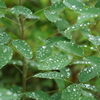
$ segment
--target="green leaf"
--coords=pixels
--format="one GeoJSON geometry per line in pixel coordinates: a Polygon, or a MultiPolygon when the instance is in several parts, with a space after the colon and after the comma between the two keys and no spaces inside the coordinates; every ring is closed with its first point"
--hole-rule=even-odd
{"type": "Polygon", "coordinates": [[[69,27],[69,25],[68,21],[62,18],[59,18],[55,23],[58,29],[59,30],[63,30],[68,27],[69,27]]]}
{"type": "Polygon", "coordinates": [[[63,31],[59,31],[59,33],[60,33],[66,37],[66,38],[71,39],[72,39],[72,37],[71,33],[68,33],[63,31]]]}
{"type": "Polygon", "coordinates": [[[60,90],[65,88],[65,85],[64,80],[59,79],[55,79],[55,81],[59,89],[60,90]]]}
{"type": "Polygon", "coordinates": [[[44,10],[44,14],[48,20],[52,22],[56,22],[58,18],[58,15],[56,11],[54,11],[44,10]]]}
{"type": "Polygon", "coordinates": [[[47,58],[41,63],[40,64],[38,67],[40,70],[57,70],[62,68],[68,65],[70,61],[69,60],[67,56],[60,54],[54,54],[56,55],[52,55],[47,58]]]}
{"type": "Polygon", "coordinates": [[[72,62],[72,64],[81,64],[86,65],[90,65],[90,62],[86,61],[83,61],[80,60],[72,62]]]}
{"type": "Polygon", "coordinates": [[[44,59],[50,56],[52,52],[52,48],[49,46],[39,46],[36,51],[36,56],[37,60],[41,62],[45,60],[44,59]]]}
{"type": "Polygon", "coordinates": [[[18,52],[22,54],[25,58],[30,59],[33,57],[32,51],[29,45],[23,40],[21,40],[17,39],[17,40],[12,41],[13,46],[18,50],[18,52]]]}
{"type": "Polygon", "coordinates": [[[97,0],[96,5],[95,3],[95,7],[100,8],[100,0],[97,0]]]}
{"type": "Polygon", "coordinates": [[[1,27],[0,29],[0,33],[4,31],[5,31],[6,27],[1,27]]]}
{"type": "Polygon", "coordinates": [[[3,9],[0,9],[0,18],[6,17],[5,16],[5,12],[7,12],[3,9]]]}
{"type": "MultiPolygon", "coordinates": [[[[0,1],[0,8],[1,8],[7,8],[4,2],[0,1]]],[[[0,9],[0,10],[1,10],[2,9],[0,9]]]]}
{"type": "Polygon", "coordinates": [[[50,96],[49,98],[48,94],[44,93],[46,92],[40,91],[37,91],[33,92],[27,92],[26,95],[30,98],[38,100],[50,100],[50,96]]]}
{"type": "Polygon", "coordinates": [[[25,18],[34,19],[38,19],[38,17],[34,15],[33,14],[31,10],[23,6],[15,6],[13,7],[9,10],[11,13],[16,15],[17,16],[21,15],[22,14],[25,18]]]}
{"type": "Polygon", "coordinates": [[[92,18],[98,17],[98,15],[94,14],[80,14],[82,15],[78,16],[78,18],[77,22],[80,23],[81,23],[88,20],[92,18]]]}
{"type": "Polygon", "coordinates": [[[51,99],[49,100],[61,100],[61,98],[62,92],[58,92],[56,93],[52,95],[51,94],[51,99]]]}
{"type": "Polygon", "coordinates": [[[63,9],[67,7],[61,2],[57,2],[55,3],[52,5],[51,4],[50,10],[55,11],[63,10],[63,9]]]}
{"type": "Polygon", "coordinates": [[[87,97],[83,96],[78,99],[80,100],[98,100],[92,97],[87,97]]]}
{"type": "Polygon", "coordinates": [[[69,78],[71,73],[69,68],[63,68],[59,70],[61,71],[60,72],[67,78],[69,78]]]}
{"type": "Polygon", "coordinates": [[[80,22],[80,23],[87,20],[91,18],[98,17],[100,14],[100,9],[93,7],[87,7],[89,8],[84,8],[78,9],[75,11],[81,14],[78,18],[78,22],[80,22]]]}
{"type": "Polygon", "coordinates": [[[80,99],[81,100],[98,100],[96,99],[95,99],[92,93],[88,91],[84,91],[83,89],[82,95],[80,99]]]}
{"type": "Polygon", "coordinates": [[[59,72],[53,71],[54,72],[49,72],[39,73],[33,76],[36,77],[42,78],[55,79],[64,79],[65,78],[64,75],[59,72]]]}
{"type": "Polygon", "coordinates": [[[99,69],[100,66],[96,66],[92,67],[87,67],[80,72],[78,76],[79,81],[82,82],[86,82],[90,80],[96,76],[97,76],[100,71],[100,67],[99,69]]]}
{"type": "Polygon", "coordinates": [[[89,62],[87,63],[91,65],[94,67],[88,67],[84,69],[80,72],[78,77],[80,82],[86,82],[90,80],[96,76],[97,76],[100,71],[100,58],[99,58],[95,56],[90,56],[86,58],[83,59],[87,62],[89,62]]]}
{"type": "Polygon", "coordinates": [[[13,52],[11,48],[7,46],[3,45],[0,45],[0,69],[4,66],[11,60],[13,52]]]}
{"type": "Polygon", "coordinates": [[[22,95],[23,95],[22,91],[22,87],[16,86],[11,86],[13,87],[9,88],[10,91],[14,93],[16,93],[21,96],[22,95]]]}
{"type": "Polygon", "coordinates": [[[62,90],[62,95],[61,100],[67,100],[65,99],[70,100],[78,100],[82,93],[82,91],[81,87],[77,84],[73,84],[69,86],[63,91],[62,90]]]}
{"type": "Polygon", "coordinates": [[[99,89],[95,86],[88,84],[83,84],[81,83],[80,85],[82,88],[91,90],[96,92],[100,92],[100,89],[99,89]]]}
{"type": "Polygon", "coordinates": [[[93,7],[87,7],[89,8],[84,8],[78,9],[75,11],[81,14],[90,15],[90,17],[93,15],[97,16],[100,15],[100,9],[93,7]]]}
{"type": "Polygon", "coordinates": [[[46,45],[52,46],[53,45],[57,45],[55,44],[59,41],[71,41],[64,37],[53,37],[51,38],[46,41],[46,45]]]}
{"type": "Polygon", "coordinates": [[[68,7],[73,10],[76,10],[84,7],[84,4],[83,3],[78,1],[79,0],[63,0],[63,3],[68,7]]]}
{"type": "Polygon", "coordinates": [[[22,94],[18,94],[13,92],[8,89],[1,87],[0,88],[0,99],[3,100],[20,100],[22,98],[22,94]]]}
{"type": "Polygon", "coordinates": [[[95,36],[91,35],[91,33],[90,29],[89,29],[86,27],[82,27],[80,30],[80,31],[83,35],[84,36],[87,38],[88,38],[88,40],[96,46],[100,45],[100,36],[95,36]]]}
{"type": "Polygon", "coordinates": [[[90,22],[86,22],[82,23],[77,23],[69,27],[65,30],[65,33],[77,30],[82,27],[87,26],[91,24],[90,22]]]}
{"type": "MultiPolygon", "coordinates": [[[[2,24],[8,28],[8,27],[12,26],[12,22],[8,19],[10,18],[3,17],[5,18],[0,19],[2,24]]],[[[9,32],[10,34],[12,33],[10,32],[9,32]]],[[[17,36],[17,38],[18,38],[18,37],[17,36]]]]}
{"type": "Polygon", "coordinates": [[[34,60],[30,60],[26,59],[26,63],[30,65],[30,66],[35,68],[36,67],[37,67],[39,63],[38,62],[34,60]]]}
{"type": "Polygon", "coordinates": [[[82,48],[87,51],[91,50],[92,51],[97,51],[97,48],[92,46],[86,45],[81,45],[82,48]]]}
{"type": "Polygon", "coordinates": [[[51,0],[52,3],[55,3],[61,1],[59,0],[51,0]]]}
{"type": "Polygon", "coordinates": [[[94,66],[100,66],[100,58],[95,56],[89,56],[86,58],[84,58],[84,61],[86,61],[90,64],[94,66]]]}
{"type": "Polygon", "coordinates": [[[8,63],[11,64],[21,66],[23,65],[23,62],[20,60],[12,60],[8,63]]]}
{"type": "Polygon", "coordinates": [[[100,36],[97,36],[89,35],[89,41],[95,45],[96,46],[100,45],[100,36]]]}
{"type": "Polygon", "coordinates": [[[11,39],[11,37],[5,32],[0,32],[0,45],[3,45],[8,43],[11,39]]]}
{"type": "Polygon", "coordinates": [[[64,41],[63,43],[63,41],[59,41],[57,44],[57,47],[68,52],[78,56],[83,56],[84,54],[84,53],[82,49],[79,45],[69,42],[64,41]]]}
{"type": "Polygon", "coordinates": [[[89,37],[91,34],[91,32],[89,28],[87,27],[82,27],[80,30],[80,31],[84,37],[89,38],[89,37]]]}

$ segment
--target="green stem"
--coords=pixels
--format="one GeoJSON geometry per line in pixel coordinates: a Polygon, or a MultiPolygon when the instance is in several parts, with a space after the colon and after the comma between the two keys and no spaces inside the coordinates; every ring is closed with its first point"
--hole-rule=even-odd
{"type": "Polygon", "coordinates": [[[34,14],[38,13],[44,10],[49,8],[51,6],[48,6],[40,10],[35,12],[34,14]]]}
{"type": "Polygon", "coordinates": [[[33,77],[34,76],[30,76],[25,79],[27,80],[33,77]]]}
{"type": "MultiPolygon", "coordinates": [[[[49,7],[46,7],[40,10],[35,12],[34,14],[36,14],[44,10],[49,8],[51,6],[47,6],[49,7]]],[[[37,19],[37,20],[33,22],[28,26],[23,30],[25,30],[31,26],[40,19],[37,19]]]]}
{"type": "Polygon", "coordinates": [[[19,0],[19,5],[22,6],[22,0],[19,0]]]}
{"type": "Polygon", "coordinates": [[[69,83],[73,83],[72,84],[74,83],[66,79],[63,80],[69,83]]]}
{"type": "Polygon", "coordinates": [[[31,26],[40,19],[37,19],[37,20],[33,22],[28,26],[25,28],[24,27],[24,31],[31,26]]]}
{"type": "Polygon", "coordinates": [[[16,69],[17,69],[22,73],[24,73],[20,70],[21,69],[17,67],[19,66],[14,65],[16,69]]]}
{"type": "Polygon", "coordinates": [[[55,90],[47,92],[46,91],[47,94],[59,92],[57,91],[63,91],[61,90],[55,90]]]}
{"type": "MultiPolygon", "coordinates": [[[[23,75],[22,73],[23,78],[22,83],[23,81],[22,85],[23,83],[23,93],[27,92],[26,91],[26,63],[24,57],[23,58],[23,75]]],[[[26,95],[24,95],[23,98],[23,100],[26,100],[26,95]]]]}
{"type": "Polygon", "coordinates": [[[11,19],[7,17],[5,17],[6,19],[18,25],[20,25],[18,23],[11,19]]]}
{"type": "Polygon", "coordinates": [[[100,51],[98,46],[96,46],[96,48],[98,52],[98,57],[100,57],[100,51]]]}
{"type": "MultiPolygon", "coordinates": [[[[24,57],[22,58],[23,64],[22,73],[23,71],[22,76],[22,81],[23,93],[27,92],[26,91],[26,62],[24,57]]],[[[22,36],[21,37],[22,40],[25,40],[24,27],[24,19],[23,15],[20,15],[19,18],[20,25],[21,31],[22,36]]],[[[22,6],[22,0],[19,0],[19,5],[22,6]]],[[[26,100],[26,95],[23,95],[23,98],[21,99],[26,100]]]]}

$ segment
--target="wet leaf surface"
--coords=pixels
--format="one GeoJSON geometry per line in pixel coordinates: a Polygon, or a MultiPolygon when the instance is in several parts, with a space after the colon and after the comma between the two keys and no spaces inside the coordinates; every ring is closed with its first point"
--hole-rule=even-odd
{"type": "Polygon", "coordinates": [[[21,14],[25,17],[31,19],[36,19],[40,18],[35,15],[33,15],[32,11],[29,9],[23,6],[15,6],[13,7],[9,10],[11,13],[16,15],[17,16],[21,15],[21,14]]]}
{"type": "Polygon", "coordinates": [[[83,96],[78,99],[80,100],[98,100],[92,97],[87,97],[83,96]]]}
{"type": "Polygon", "coordinates": [[[80,82],[86,82],[90,80],[96,76],[97,76],[100,71],[100,68],[97,66],[93,66],[91,67],[87,67],[85,68],[79,73],[78,78],[80,82]]]}
{"type": "Polygon", "coordinates": [[[23,66],[23,62],[20,60],[14,60],[14,59],[10,61],[9,64],[18,65],[19,66],[23,66]]]}
{"type": "Polygon", "coordinates": [[[69,43],[70,40],[64,37],[53,37],[51,38],[46,41],[46,45],[53,46],[57,44],[57,42],[62,41],[68,41],[69,43]]]}
{"type": "Polygon", "coordinates": [[[51,99],[49,100],[61,100],[61,97],[62,93],[60,92],[58,92],[56,93],[52,95],[51,94],[51,99]]]}
{"type": "Polygon", "coordinates": [[[36,51],[36,57],[39,62],[41,62],[45,60],[46,58],[50,56],[52,52],[52,48],[49,46],[39,46],[36,51]]]}
{"type": "Polygon", "coordinates": [[[81,87],[77,84],[71,84],[73,85],[69,85],[63,92],[62,90],[62,95],[61,100],[66,100],[67,97],[67,100],[78,100],[82,93],[82,91],[81,87]]]}
{"type": "Polygon", "coordinates": [[[59,33],[60,33],[68,39],[72,39],[72,36],[70,32],[66,33],[68,32],[63,31],[59,31],[59,33]]]}
{"type": "Polygon", "coordinates": [[[4,2],[2,1],[0,1],[0,8],[6,8],[6,6],[4,2]]]}
{"type": "Polygon", "coordinates": [[[54,54],[56,55],[52,55],[47,58],[41,63],[40,64],[38,67],[40,70],[57,70],[62,68],[68,65],[70,61],[69,60],[67,57],[67,56],[60,54],[54,54]]]}
{"type": "Polygon", "coordinates": [[[0,45],[3,45],[8,43],[11,39],[11,37],[5,32],[0,32],[0,45]]]}
{"type": "Polygon", "coordinates": [[[84,7],[84,4],[83,3],[78,1],[79,0],[63,0],[63,3],[68,7],[73,10],[76,10],[84,7]]]}
{"type": "Polygon", "coordinates": [[[0,88],[0,100],[20,100],[22,98],[22,94],[16,93],[11,91],[11,90],[1,87],[0,88]]]}
{"type": "Polygon", "coordinates": [[[100,66],[100,58],[95,56],[89,56],[85,58],[83,58],[85,62],[86,61],[89,62],[91,65],[96,66],[100,66]]]}
{"type": "Polygon", "coordinates": [[[100,92],[100,89],[99,89],[95,86],[88,84],[82,84],[81,82],[80,86],[85,89],[88,89],[94,91],[100,92]]]}
{"type": "Polygon", "coordinates": [[[68,52],[78,56],[83,56],[84,54],[84,53],[82,49],[79,45],[69,42],[64,41],[63,43],[63,41],[59,41],[57,44],[57,47],[68,52]]]}
{"type": "Polygon", "coordinates": [[[53,72],[49,72],[39,73],[33,76],[34,77],[44,78],[53,79],[64,79],[65,77],[62,73],[54,71],[53,72]]]}
{"type": "Polygon", "coordinates": [[[62,10],[67,7],[61,2],[55,2],[57,3],[52,4],[50,8],[50,10],[55,11],[56,11],[62,10]]]}
{"type": "Polygon", "coordinates": [[[82,27],[83,27],[87,26],[91,24],[91,22],[85,22],[83,23],[79,23],[73,24],[73,25],[68,27],[65,31],[65,33],[77,30],[82,27]]]}
{"type": "Polygon", "coordinates": [[[89,28],[87,27],[84,27],[80,28],[80,31],[84,37],[89,38],[89,37],[91,34],[91,32],[89,28]]]}
{"type": "Polygon", "coordinates": [[[40,91],[36,91],[34,92],[27,92],[26,95],[30,98],[32,98],[38,100],[50,100],[50,96],[49,98],[48,94],[44,93],[46,92],[40,91]]]}
{"type": "Polygon", "coordinates": [[[11,60],[13,52],[11,48],[7,46],[3,45],[0,45],[0,69],[4,66],[11,60]]]}
{"type": "Polygon", "coordinates": [[[68,21],[62,18],[59,18],[55,23],[58,29],[58,30],[62,30],[68,27],[69,27],[69,25],[68,21]]]}
{"type": "Polygon", "coordinates": [[[48,20],[52,22],[56,22],[58,18],[58,15],[56,11],[44,10],[44,14],[48,20]]]}
{"type": "Polygon", "coordinates": [[[96,36],[90,35],[89,37],[89,41],[95,45],[96,46],[100,45],[100,36],[96,36]]]}
{"type": "Polygon", "coordinates": [[[23,40],[21,40],[17,39],[17,40],[12,41],[13,46],[18,50],[18,52],[22,54],[25,58],[30,59],[33,57],[32,51],[29,45],[23,40]]]}
{"type": "Polygon", "coordinates": [[[60,72],[67,78],[69,78],[71,74],[71,72],[69,68],[64,68],[60,69],[60,72]]]}

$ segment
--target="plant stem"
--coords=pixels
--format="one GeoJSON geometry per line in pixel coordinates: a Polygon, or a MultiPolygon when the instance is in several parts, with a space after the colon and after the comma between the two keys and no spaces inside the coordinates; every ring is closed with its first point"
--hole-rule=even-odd
{"type": "Polygon", "coordinates": [[[33,76],[34,75],[30,76],[27,78],[25,79],[27,80],[33,77],[33,76]]]}
{"type": "Polygon", "coordinates": [[[13,23],[18,24],[16,25],[20,25],[18,23],[11,19],[7,17],[5,17],[5,18],[13,23]]]}
{"type": "MultiPolygon", "coordinates": [[[[26,91],[26,64],[24,56],[22,59],[23,63],[22,74],[22,79],[23,77],[22,82],[23,87],[22,85],[23,90],[23,93],[27,92],[26,91]]],[[[25,36],[24,31],[24,18],[22,14],[21,16],[20,14],[19,19],[21,30],[21,35],[22,33],[21,39],[24,40],[25,40],[25,38],[24,34],[25,36]]],[[[19,0],[19,5],[22,6],[22,0],[19,0]]],[[[26,96],[24,93],[23,97],[23,98],[21,99],[26,100],[26,96]]]]}
{"type": "Polygon", "coordinates": [[[38,13],[46,9],[50,8],[50,6],[48,6],[40,10],[35,12],[34,14],[38,13]]]}
{"type": "Polygon", "coordinates": [[[33,22],[28,26],[25,28],[24,27],[24,31],[31,26],[40,19],[37,19],[37,20],[33,22]]]}
{"type": "Polygon", "coordinates": [[[19,73],[24,73],[17,67],[19,66],[14,65],[16,69],[17,69],[21,72],[19,73]]]}
{"type": "MultiPolygon", "coordinates": [[[[22,76],[23,78],[22,83],[23,81],[22,85],[23,83],[23,93],[27,92],[26,91],[26,63],[24,57],[23,58],[23,72],[22,76]]],[[[24,95],[23,98],[23,100],[26,100],[26,95],[24,95]]]]}
{"type": "Polygon", "coordinates": [[[22,0],[19,0],[19,5],[22,6],[22,0]]]}

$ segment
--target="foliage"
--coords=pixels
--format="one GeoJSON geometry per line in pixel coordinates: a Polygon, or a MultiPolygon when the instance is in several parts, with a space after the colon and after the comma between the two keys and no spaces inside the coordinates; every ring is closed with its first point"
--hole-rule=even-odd
{"type": "MultiPolygon", "coordinates": [[[[36,10],[38,9],[37,5],[42,3],[43,8],[48,2],[51,5],[43,9],[42,8],[34,13],[33,8],[32,10],[33,5],[27,3],[27,1],[22,2],[22,0],[19,0],[19,4],[13,5],[8,6],[10,2],[4,1],[0,1],[0,16],[1,20],[0,36],[0,76],[2,80],[0,86],[0,100],[22,100],[20,99],[27,100],[35,100],[33,99],[40,100],[99,100],[100,96],[100,84],[99,86],[100,80],[100,37],[99,33],[100,29],[99,30],[100,18],[100,0],[99,0],[91,5],[90,2],[86,2],[86,0],[51,0],[50,2],[42,0],[38,1],[30,0],[34,5],[36,10]],[[48,88],[52,87],[52,91],[48,88]],[[8,70],[9,67],[9,72],[8,70]]],[[[12,2],[15,3],[15,1],[12,2]]]]}

